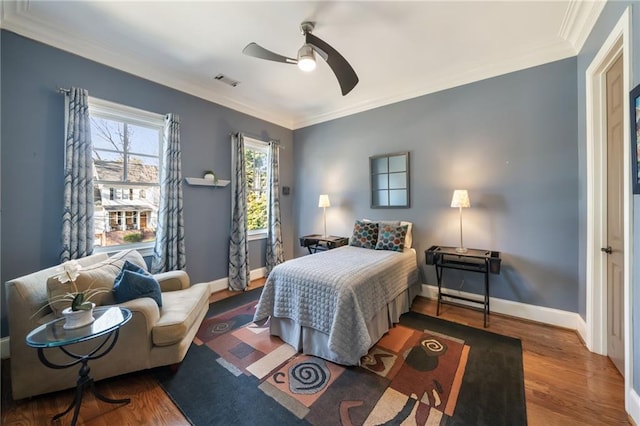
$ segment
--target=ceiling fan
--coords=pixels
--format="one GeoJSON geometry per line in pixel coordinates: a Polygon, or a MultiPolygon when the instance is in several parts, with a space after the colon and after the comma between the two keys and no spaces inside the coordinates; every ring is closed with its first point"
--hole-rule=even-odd
{"type": "Polygon", "coordinates": [[[359,81],[358,77],[353,69],[343,56],[327,43],[312,34],[314,27],[314,22],[303,22],[300,27],[302,33],[305,37],[305,44],[298,50],[297,59],[286,57],[268,50],[253,42],[248,44],[243,50],[243,53],[249,56],[272,61],[290,64],[297,64],[300,69],[304,71],[312,71],[316,65],[314,52],[325,60],[334,73],[339,83],[343,96],[347,95],[356,85],[359,81]]]}

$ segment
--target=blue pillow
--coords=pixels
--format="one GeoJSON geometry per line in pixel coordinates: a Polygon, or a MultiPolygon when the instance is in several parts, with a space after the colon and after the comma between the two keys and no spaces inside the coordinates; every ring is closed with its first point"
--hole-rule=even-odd
{"type": "Polygon", "coordinates": [[[145,297],[149,297],[153,299],[159,307],[162,307],[162,301],[160,285],[157,280],[143,269],[134,264],[130,263],[126,261],[114,282],[113,292],[116,303],[121,303],[138,298],[145,297]]]}

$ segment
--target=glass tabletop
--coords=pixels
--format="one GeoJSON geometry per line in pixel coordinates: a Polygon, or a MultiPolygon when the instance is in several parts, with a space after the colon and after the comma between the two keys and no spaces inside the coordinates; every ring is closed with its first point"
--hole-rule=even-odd
{"type": "Polygon", "coordinates": [[[63,329],[65,318],[58,318],[40,326],[29,333],[26,338],[26,341],[29,346],[42,348],[63,346],[88,340],[107,334],[120,327],[131,319],[132,314],[129,309],[121,307],[97,307],[93,312],[94,322],[86,326],[74,329],[63,329]]]}

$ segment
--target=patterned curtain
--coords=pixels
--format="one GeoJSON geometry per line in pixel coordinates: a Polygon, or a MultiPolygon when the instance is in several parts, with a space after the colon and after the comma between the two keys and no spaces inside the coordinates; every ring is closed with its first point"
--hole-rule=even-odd
{"type": "Polygon", "coordinates": [[[160,202],[152,268],[153,273],[184,269],[186,264],[184,236],[183,201],[181,182],[182,178],[181,167],[180,130],[179,117],[174,114],[167,114],[165,118],[162,163],[160,179],[161,184],[160,195],[160,202]]]}
{"type": "Polygon", "coordinates": [[[284,262],[284,253],[281,234],[280,209],[279,196],[279,145],[272,140],[269,144],[269,166],[268,179],[269,189],[268,193],[267,214],[268,225],[266,253],[266,269],[268,275],[274,267],[280,263],[284,262]]]}
{"type": "Polygon", "coordinates": [[[61,261],[84,257],[92,253],[94,244],[94,225],[93,168],[91,133],[87,90],[78,88],[71,88],[65,97],[66,113],[64,189],[64,204],[62,230],[62,244],[61,261]]]}
{"type": "Polygon", "coordinates": [[[232,219],[229,252],[229,290],[244,290],[249,286],[250,280],[250,276],[247,233],[247,204],[245,162],[244,143],[244,138],[242,134],[232,135],[233,174],[232,183],[232,219]]]}

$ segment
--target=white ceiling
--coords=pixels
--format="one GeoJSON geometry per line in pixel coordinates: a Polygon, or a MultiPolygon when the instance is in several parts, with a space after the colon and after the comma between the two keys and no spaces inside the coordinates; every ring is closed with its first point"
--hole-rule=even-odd
{"type": "Polygon", "coordinates": [[[294,129],[466,83],[576,55],[605,3],[577,0],[533,1],[413,1],[409,2],[347,1],[284,2],[154,1],[2,1],[2,28],[280,125],[294,129]],[[299,30],[300,23],[307,20],[316,22],[314,34],[339,51],[355,69],[361,82],[344,98],[328,65],[318,58],[318,67],[312,73],[304,73],[295,66],[252,58],[241,53],[244,46],[251,41],[280,54],[294,58],[304,39],[299,30]],[[219,72],[241,82],[237,87],[230,87],[214,79],[219,72]]]}

